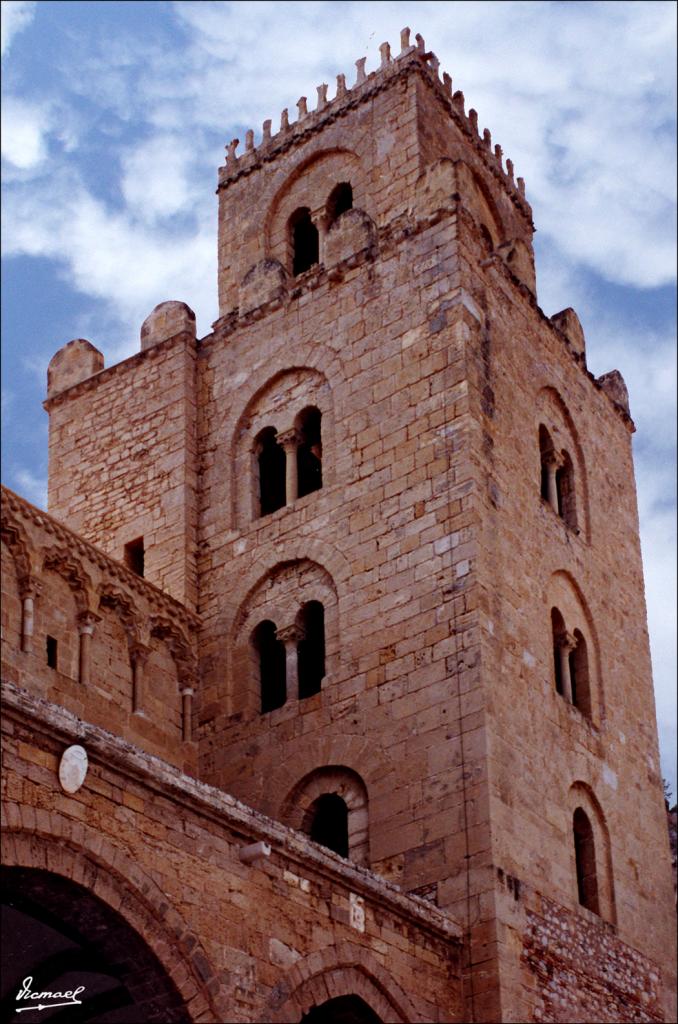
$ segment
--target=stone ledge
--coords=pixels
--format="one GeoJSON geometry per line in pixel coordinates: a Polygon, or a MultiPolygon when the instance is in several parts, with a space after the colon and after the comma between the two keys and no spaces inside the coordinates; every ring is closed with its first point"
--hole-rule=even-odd
{"type": "Polygon", "coordinates": [[[121,773],[202,815],[243,835],[249,842],[264,841],[296,863],[309,866],[328,879],[364,896],[398,916],[409,918],[415,926],[444,940],[462,942],[462,927],[420,897],[405,894],[394,884],[380,878],[368,869],[351,864],[332,852],[325,851],[296,831],[250,808],[222,790],[194,779],[173,766],[99,727],[83,721],[62,707],[35,696],[9,682],[2,685],[2,698],[5,719],[28,720],[35,732],[63,738],[64,742],[84,744],[91,759],[121,773]]]}

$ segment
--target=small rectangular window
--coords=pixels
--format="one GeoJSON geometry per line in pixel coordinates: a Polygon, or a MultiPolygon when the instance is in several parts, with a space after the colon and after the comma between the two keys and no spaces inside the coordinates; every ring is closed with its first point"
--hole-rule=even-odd
{"type": "Polygon", "coordinates": [[[46,636],[46,654],[48,667],[55,669],[57,668],[57,640],[51,636],[46,636]]]}
{"type": "Polygon", "coordinates": [[[124,552],[124,563],[127,567],[138,575],[144,577],[144,543],[143,536],[125,545],[124,552]]]}

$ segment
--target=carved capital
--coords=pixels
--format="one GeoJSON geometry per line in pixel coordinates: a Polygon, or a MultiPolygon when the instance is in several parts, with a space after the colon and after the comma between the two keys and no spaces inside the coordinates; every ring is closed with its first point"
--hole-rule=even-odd
{"type": "Polygon", "coordinates": [[[101,616],[89,610],[80,613],[77,618],[78,626],[78,631],[80,635],[93,635],[95,626],[97,622],[101,621],[101,616]]]}
{"type": "Polygon", "coordinates": [[[305,630],[297,624],[293,624],[276,630],[276,638],[286,646],[289,644],[296,644],[305,638],[305,630]]]}
{"type": "Polygon", "coordinates": [[[151,652],[150,648],[144,644],[138,641],[133,641],[129,646],[130,659],[134,667],[143,667],[148,659],[151,652]]]}
{"type": "Polygon", "coordinates": [[[295,452],[301,441],[301,437],[299,432],[295,427],[277,434],[277,441],[286,451],[290,450],[295,452]]]}
{"type": "Polygon", "coordinates": [[[566,631],[559,633],[556,639],[559,648],[569,654],[572,651],[577,647],[577,640],[573,635],[566,631]]]}
{"type": "Polygon", "coordinates": [[[18,580],[19,593],[22,600],[26,598],[37,598],[40,594],[42,590],[42,583],[36,577],[29,575],[25,575],[18,580]]]}
{"type": "Polygon", "coordinates": [[[564,456],[554,448],[550,448],[543,453],[543,462],[547,467],[557,469],[561,468],[564,463],[564,456]]]}

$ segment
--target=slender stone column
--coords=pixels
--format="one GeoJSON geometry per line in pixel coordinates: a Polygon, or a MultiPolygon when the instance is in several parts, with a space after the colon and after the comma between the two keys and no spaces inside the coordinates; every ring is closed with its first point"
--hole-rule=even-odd
{"type": "Polygon", "coordinates": [[[40,593],[41,586],[39,581],[30,576],[25,576],[19,582],[19,590],[22,603],[21,638],[21,651],[28,654],[31,649],[31,643],[34,632],[34,601],[40,593]]]}
{"type": "Polygon", "coordinates": [[[181,687],[182,709],[182,741],[190,741],[192,738],[192,704],[194,691],[192,687],[188,686],[181,687]]]}
{"type": "Polygon", "coordinates": [[[90,682],[91,666],[91,639],[93,635],[96,622],[101,618],[91,611],[84,611],[78,617],[79,647],[79,667],[78,678],[80,683],[85,686],[88,686],[90,682]]]}
{"type": "Polygon", "coordinates": [[[301,438],[296,428],[277,434],[277,441],[284,448],[286,459],[286,503],[288,505],[297,499],[298,491],[297,449],[300,443],[301,438]]]}
{"type": "Polygon", "coordinates": [[[563,690],[563,696],[569,703],[573,703],[572,685],[571,681],[569,661],[569,655],[577,647],[577,642],[573,635],[567,632],[563,632],[558,638],[558,645],[560,660],[560,667],[563,690]]]}
{"type": "Polygon", "coordinates": [[[280,640],[285,646],[286,664],[286,689],[287,701],[299,699],[298,658],[298,643],[305,637],[305,631],[299,625],[293,624],[276,631],[276,639],[280,640]]]}
{"type": "Polygon", "coordinates": [[[544,462],[547,469],[547,478],[548,500],[555,513],[559,515],[559,510],[556,475],[558,470],[563,464],[563,457],[553,449],[552,449],[544,455],[544,462]]]}
{"type": "Polygon", "coordinates": [[[144,667],[150,653],[150,649],[142,643],[134,642],[130,647],[130,657],[132,668],[132,710],[134,714],[143,716],[144,712],[143,708],[145,701],[144,674],[144,667]]]}

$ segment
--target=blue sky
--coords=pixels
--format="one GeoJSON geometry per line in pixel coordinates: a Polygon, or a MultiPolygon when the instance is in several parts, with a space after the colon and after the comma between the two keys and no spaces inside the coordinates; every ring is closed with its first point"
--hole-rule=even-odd
{"type": "Polygon", "coordinates": [[[637,430],[634,441],[649,619],[664,773],[676,793],[675,685],[676,663],[675,78],[676,6],[670,2],[426,2],[411,3],[91,2],[2,0],[3,134],[3,482],[38,504],[46,502],[47,416],[42,410],[47,364],[56,349],[73,337],[86,337],[105,353],[107,366],[137,350],[141,322],[160,300],[183,299],[196,311],[199,335],[207,333],[216,317],[216,172],[227,142],[271,117],[276,131],[280,111],[305,94],[313,107],[318,83],[329,82],[331,98],[337,72],[352,76],[355,59],[366,55],[368,72],[379,64],[378,44],[388,39],[396,51],[404,24],[421,33],[464,94],[525,181],[536,225],[538,299],[548,316],[569,305],[577,310],[586,332],[589,368],[597,375],[616,367],[625,375],[637,430]]]}

